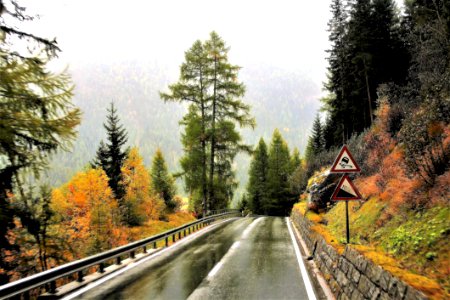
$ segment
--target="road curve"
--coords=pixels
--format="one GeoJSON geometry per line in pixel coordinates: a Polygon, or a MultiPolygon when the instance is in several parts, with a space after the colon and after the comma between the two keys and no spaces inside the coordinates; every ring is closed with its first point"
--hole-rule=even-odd
{"type": "Polygon", "coordinates": [[[75,299],[242,299],[308,299],[308,295],[285,218],[269,217],[242,218],[224,223],[188,242],[183,242],[155,258],[147,261],[128,271],[80,295],[75,299]]]}

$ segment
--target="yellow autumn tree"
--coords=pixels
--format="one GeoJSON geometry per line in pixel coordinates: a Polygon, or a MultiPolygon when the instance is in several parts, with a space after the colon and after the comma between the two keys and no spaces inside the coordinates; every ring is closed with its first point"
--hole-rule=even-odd
{"type": "Polygon", "coordinates": [[[121,231],[117,229],[118,221],[118,206],[111,189],[108,185],[108,178],[103,170],[99,169],[91,169],[85,172],[80,172],[73,177],[69,182],[60,188],[54,190],[52,194],[52,208],[55,212],[60,225],[59,226],[60,235],[65,238],[68,243],[72,258],[78,258],[109,249],[117,244],[118,234],[121,231]]]}
{"type": "Polygon", "coordinates": [[[127,220],[127,224],[137,226],[150,219],[158,219],[164,209],[164,203],[151,189],[151,180],[150,175],[143,163],[143,159],[139,152],[137,147],[131,149],[125,162],[122,168],[122,183],[125,188],[126,193],[124,199],[124,205],[125,209],[124,214],[124,220],[127,220]]]}

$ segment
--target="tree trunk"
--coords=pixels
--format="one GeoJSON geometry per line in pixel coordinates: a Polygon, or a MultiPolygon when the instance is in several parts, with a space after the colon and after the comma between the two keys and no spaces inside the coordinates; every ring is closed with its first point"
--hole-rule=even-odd
{"type": "Polygon", "coordinates": [[[363,59],[364,68],[364,72],[365,78],[366,88],[368,99],[368,103],[370,119],[371,123],[369,125],[373,124],[373,117],[372,102],[370,92],[369,81],[365,59],[363,59]]]}
{"type": "Polygon", "coordinates": [[[207,181],[206,170],[207,166],[206,149],[206,116],[205,111],[206,109],[204,104],[203,85],[203,78],[201,70],[200,73],[200,82],[201,96],[200,94],[201,110],[202,122],[201,126],[202,134],[201,144],[202,150],[202,201],[203,217],[206,216],[207,206],[207,193],[208,195],[207,186],[208,182],[207,181]]]}
{"type": "Polygon", "coordinates": [[[214,83],[213,90],[212,109],[211,142],[210,168],[209,189],[209,199],[208,208],[211,208],[214,201],[214,182],[215,160],[215,150],[216,146],[215,133],[216,109],[217,95],[217,55],[215,55],[214,60],[214,78],[213,76],[214,83]]]}

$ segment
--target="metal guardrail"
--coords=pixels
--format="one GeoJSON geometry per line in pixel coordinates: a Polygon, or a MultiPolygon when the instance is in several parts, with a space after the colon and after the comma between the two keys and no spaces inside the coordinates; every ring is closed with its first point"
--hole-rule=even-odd
{"type": "Polygon", "coordinates": [[[221,214],[228,212],[240,213],[239,212],[241,211],[238,209],[222,209],[218,210],[214,210],[208,211],[206,212],[206,216],[209,216],[221,214]]]}
{"type": "MultiPolygon", "coordinates": [[[[122,257],[127,256],[134,259],[137,251],[141,250],[146,254],[148,245],[152,245],[156,250],[158,241],[165,240],[165,247],[169,246],[169,238],[172,237],[172,242],[176,242],[177,236],[180,240],[182,231],[185,236],[191,233],[191,229],[195,231],[219,219],[233,216],[240,215],[239,211],[229,211],[206,217],[170,230],[151,237],[147,238],[122,246],[79,260],[68,263],[33,275],[4,285],[0,286],[0,299],[7,299],[18,295],[25,294],[32,290],[46,285],[47,292],[53,294],[57,294],[56,280],[69,276],[73,274],[77,273],[77,281],[82,282],[84,276],[83,271],[89,268],[97,266],[99,273],[104,273],[105,263],[115,259],[115,263],[119,265],[121,264],[122,257]]],[[[24,298],[29,298],[26,294],[24,298]]]]}

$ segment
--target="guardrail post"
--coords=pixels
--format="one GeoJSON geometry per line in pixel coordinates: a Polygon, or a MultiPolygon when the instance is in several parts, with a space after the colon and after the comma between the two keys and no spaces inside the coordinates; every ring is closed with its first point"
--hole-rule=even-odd
{"type": "Polygon", "coordinates": [[[117,265],[121,265],[121,257],[119,256],[117,257],[116,258],[116,263],[117,265]]]}
{"type": "Polygon", "coordinates": [[[100,273],[104,273],[105,272],[104,269],[104,263],[102,263],[104,262],[100,263],[98,267],[99,267],[98,272],[100,273]]]}
{"type": "Polygon", "coordinates": [[[82,271],[78,271],[77,274],[77,282],[82,282],[83,280],[83,271],[81,270],[82,271]]]}
{"type": "Polygon", "coordinates": [[[153,248],[156,249],[157,249],[157,244],[156,240],[153,244],[153,248]]]}
{"type": "Polygon", "coordinates": [[[191,234],[191,227],[189,227],[188,230],[188,234],[191,234]]]}
{"type": "Polygon", "coordinates": [[[178,232],[178,238],[180,241],[181,237],[181,232],[182,231],[178,232]]]}
{"type": "Polygon", "coordinates": [[[135,251],[131,251],[130,254],[130,258],[133,259],[135,258],[135,251]]]}
{"type": "Polygon", "coordinates": [[[168,236],[166,236],[165,241],[165,247],[168,247],[168,236]]]}
{"type": "Polygon", "coordinates": [[[56,281],[52,281],[51,283],[50,281],[49,288],[48,292],[51,294],[55,294],[56,292],[56,281]]]}
{"type": "Polygon", "coordinates": [[[186,236],[186,230],[185,228],[183,232],[184,236],[185,238],[186,236]]]}

